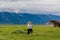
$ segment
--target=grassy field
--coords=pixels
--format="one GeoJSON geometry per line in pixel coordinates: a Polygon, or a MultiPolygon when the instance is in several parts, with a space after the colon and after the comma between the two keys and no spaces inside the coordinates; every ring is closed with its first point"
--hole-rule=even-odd
{"type": "Polygon", "coordinates": [[[60,28],[56,27],[58,28],[51,27],[47,27],[34,25],[33,28],[33,34],[28,35],[27,33],[27,29],[26,25],[0,25],[0,40],[60,40],[60,28]],[[18,33],[20,32],[14,33],[14,32],[18,30],[22,30],[26,33],[22,34],[24,33],[18,33]]]}

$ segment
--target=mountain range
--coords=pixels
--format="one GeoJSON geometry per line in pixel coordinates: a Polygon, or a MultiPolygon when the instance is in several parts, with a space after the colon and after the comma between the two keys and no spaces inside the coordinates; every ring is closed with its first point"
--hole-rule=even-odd
{"type": "Polygon", "coordinates": [[[35,14],[25,13],[21,13],[9,12],[0,12],[0,24],[25,24],[29,21],[30,21],[34,24],[44,24],[50,20],[60,20],[60,16],[49,14],[35,14]]]}

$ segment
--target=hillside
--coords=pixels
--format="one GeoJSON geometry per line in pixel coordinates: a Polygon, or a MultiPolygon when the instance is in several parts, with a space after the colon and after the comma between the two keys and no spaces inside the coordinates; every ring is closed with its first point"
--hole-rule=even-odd
{"type": "Polygon", "coordinates": [[[24,13],[20,13],[8,12],[0,12],[0,24],[25,24],[29,21],[30,21],[34,24],[43,24],[47,22],[49,20],[60,20],[60,16],[53,15],[47,14],[49,15],[45,14],[34,14],[24,13]]]}

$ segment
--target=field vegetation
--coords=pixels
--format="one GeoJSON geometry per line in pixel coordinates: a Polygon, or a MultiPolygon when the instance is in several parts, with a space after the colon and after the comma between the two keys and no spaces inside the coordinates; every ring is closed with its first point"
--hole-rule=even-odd
{"type": "Polygon", "coordinates": [[[28,35],[27,32],[27,26],[25,25],[0,25],[0,40],[60,40],[60,28],[58,27],[46,27],[42,25],[43,26],[39,25],[33,25],[33,33],[28,35]],[[21,31],[22,31],[22,32],[21,33],[21,31]]]}

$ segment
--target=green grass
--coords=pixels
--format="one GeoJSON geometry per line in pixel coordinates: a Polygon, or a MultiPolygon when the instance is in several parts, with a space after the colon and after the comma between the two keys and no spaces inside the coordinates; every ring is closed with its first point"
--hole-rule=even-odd
{"type": "Polygon", "coordinates": [[[52,27],[47,27],[34,25],[33,28],[33,34],[28,35],[27,33],[27,29],[26,25],[0,25],[0,40],[60,40],[60,28],[56,27],[58,28],[52,27]],[[24,33],[12,33],[17,30],[22,30],[26,33],[22,34],[24,33]]]}

